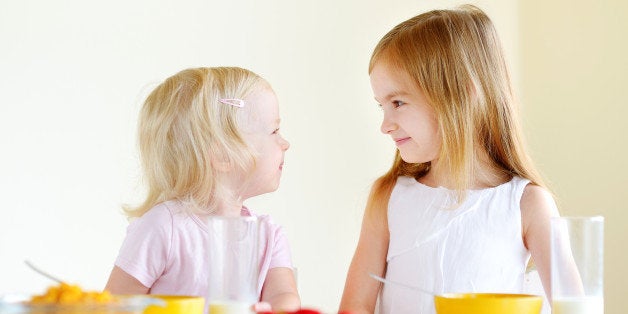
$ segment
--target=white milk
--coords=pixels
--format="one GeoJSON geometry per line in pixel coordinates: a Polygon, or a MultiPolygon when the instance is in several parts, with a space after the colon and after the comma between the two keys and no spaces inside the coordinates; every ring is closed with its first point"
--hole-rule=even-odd
{"type": "Polygon", "coordinates": [[[252,304],[232,301],[226,301],[222,302],[209,302],[209,314],[254,314],[252,308],[253,308],[252,304]]]}
{"type": "Polygon", "coordinates": [[[602,297],[572,297],[570,298],[558,298],[553,300],[552,305],[552,314],[604,314],[604,302],[602,297]]]}

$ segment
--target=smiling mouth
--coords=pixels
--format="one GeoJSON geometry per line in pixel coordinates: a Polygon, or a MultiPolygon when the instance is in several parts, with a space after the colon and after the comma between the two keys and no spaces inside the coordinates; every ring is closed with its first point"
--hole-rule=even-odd
{"type": "Polygon", "coordinates": [[[406,138],[402,138],[394,139],[396,145],[400,145],[405,143],[410,140],[410,137],[404,137],[406,138]]]}

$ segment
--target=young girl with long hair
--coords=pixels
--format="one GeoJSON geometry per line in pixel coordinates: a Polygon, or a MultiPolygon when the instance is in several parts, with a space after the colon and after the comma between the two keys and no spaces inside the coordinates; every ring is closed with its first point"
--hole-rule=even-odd
{"type": "Polygon", "coordinates": [[[378,299],[380,313],[434,313],[433,296],[399,286],[384,283],[383,287],[368,274],[384,277],[388,280],[430,291],[436,294],[447,292],[522,292],[524,275],[531,256],[534,261],[548,295],[549,289],[550,217],[559,215],[554,200],[525,150],[508,71],[496,31],[489,17],[477,7],[467,5],[451,10],[434,10],[414,17],[398,25],[382,38],[374,50],[369,67],[370,79],[375,98],[383,110],[382,132],[395,142],[397,150],[392,169],[374,182],[367,204],[360,237],[348,274],[340,308],[358,313],[374,313],[378,299]]]}

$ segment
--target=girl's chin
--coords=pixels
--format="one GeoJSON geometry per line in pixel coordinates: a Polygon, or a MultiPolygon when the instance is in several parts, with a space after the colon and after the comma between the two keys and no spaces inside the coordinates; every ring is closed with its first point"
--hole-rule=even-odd
{"type": "Polygon", "coordinates": [[[421,163],[424,161],[421,161],[415,157],[411,156],[404,156],[403,152],[401,155],[401,158],[404,162],[412,164],[421,163]]]}
{"type": "Polygon", "coordinates": [[[417,156],[417,154],[410,154],[409,152],[405,152],[405,154],[403,151],[399,150],[401,159],[405,162],[411,164],[415,164],[431,162],[433,160],[432,159],[424,157],[417,156]]]}
{"type": "Polygon", "coordinates": [[[278,183],[274,185],[273,185],[259,191],[255,196],[261,195],[274,192],[278,189],[279,185],[278,183]]]}

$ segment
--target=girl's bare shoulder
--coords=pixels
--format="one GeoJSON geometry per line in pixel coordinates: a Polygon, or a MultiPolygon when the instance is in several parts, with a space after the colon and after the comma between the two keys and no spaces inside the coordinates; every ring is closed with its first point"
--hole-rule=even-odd
{"type": "Polygon", "coordinates": [[[550,218],[559,215],[555,200],[552,194],[548,190],[541,186],[530,183],[524,189],[521,199],[520,204],[522,219],[522,224],[525,231],[532,223],[539,222],[544,222],[548,223],[550,218]]]}

